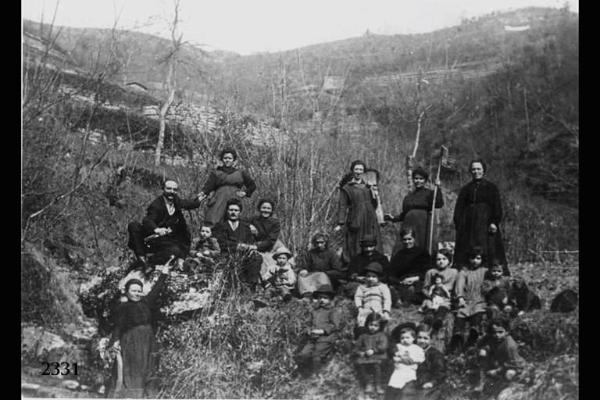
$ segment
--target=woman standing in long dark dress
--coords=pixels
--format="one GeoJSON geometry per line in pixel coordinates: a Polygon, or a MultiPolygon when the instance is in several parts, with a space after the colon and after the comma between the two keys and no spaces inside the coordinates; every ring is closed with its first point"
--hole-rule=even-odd
{"type": "Polygon", "coordinates": [[[455,246],[455,265],[464,266],[468,265],[468,252],[474,247],[478,246],[483,248],[485,258],[490,259],[497,258],[503,266],[504,274],[509,275],[507,263],[499,225],[502,219],[502,207],[499,192],[495,184],[483,178],[486,171],[486,164],[480,159],[471,161],[469,169],[473,180],[461,189],[455,206],[454,221],[456,231],[455,246]]]}
{"type": "Polygon", "coordinates": [[[108,346],[113,350],[121,353],[122,361],[122,375],[119,374],[117,362],[113,373],[113,387],[109,393],[109,397],[130,398],[142,398],[148,395],[146,391],[149,378],[156,365],[156,354],[157,348],[152,325],[152,311],[155,302],[164,284],[165,279],[169,270],[169,266],[164,266],[161,275],[149,293],[143,297],[143,283],[137,279],[130,279],[125,285],[125,293],[128,300],[119,304],[116,310],[115,327],[108,346]]]}
{"type": "Polygon", "coordinates": [[[256,189],[255,183],[248,173],[235,167],[234,164],[237,159],[237,154],[235,150],[230,148],[226,148],[221,152],[220,157],[223,164],[212,171],[200,194],[200,200],[204,199],[212,192],[214,192],[213,196],[208,200],[204,219],[206,223],[212,226],[225,220],[225,213],[227,201],[232,198],[249,198],[256,189]]]}
{"type": "Polygon", "coordinates": [[[361,177],[367,167],[364,162],[357,160],[351,163],[352,178],[340,188],[338,219],[338,224],[333,230],[337,232],[345,226],[345,237],[342,255],[342,259],[344,263],[348,263],[353,257],[361,251],[360,242],[364,237],[370,235],[376,238],[378,251],[383,253],[380,229],[375,210],[377,206],[377,200],[370,189],[361,177]]]}
{"type": "MultiPolygon", "coordinates": [[[[431,214],[433,202],[434,191],[425,187],[428,178],[428,174],[423,168],[416,168],[412,174],[414,190],[403,199],[402,210],[401,214],[395,217],[389,214],[384,219],[395,222],[402,222],[402,228],[412,228],[416,234],[415,241],[417,246],[423,249],[429,249],[429,233],[431,225],[431,214]]],[[[437,193],[435,196],[435,208],[440,208],[444,206],[444,201],[442,193],[440,189],[440,181],[436,180],[435,184],[437,193]]],[[[395,254],[402,246],[401,237],[398,237],[392,253],[395,254]]],[[[434,227],[433,244],[436,244],[435,225],[434,227]]]]}

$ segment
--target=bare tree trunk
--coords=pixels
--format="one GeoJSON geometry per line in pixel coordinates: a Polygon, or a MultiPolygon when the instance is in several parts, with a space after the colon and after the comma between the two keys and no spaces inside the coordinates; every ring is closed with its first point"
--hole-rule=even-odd
{"type": "Polygon", "coordinates": [[[180,1],[176,0],[174,2],[174,17],[171,26],[171,34],[172,48],[169,54],[164,58],[167,63],[167,75],[165,79],[165,85],[168,93],[166,101],[161,106],[159,117],[159,135],[155,153],[155,158],[154,162],[155,166],[160,166],[161,155],[164,144],[164,137],[166,125],[166,116],[170,107],[174,100],[175,90],[176,86],[175,79],[176,68],[178,61],[178,54],[182,44],[182,35],[177,36],[178,20],[180,1]]]}
{"type": "Polygon", "coordinates": [[[159,135],[155,155],[155,160],[154,162],[155,166],[161,165],[160,164],[162,150],[164,143],[164,139],[166,124],[166,116],[170,107],[174,100],[175,89],[173,85],[171,84],[174,66],[172,61],[169,65],[166,79],[167,83],[168,97],[161,107],[159,115],[159,135]]]}
{"type": "Polygon", "coordinates": [[[421,127],[422,121],[425,115],[425,110],[422,110],[417,119],[417,130],[415,140],[415,144],[411,155],[407,156],[406,161],[407,184],[410,192],[413,188],[412,177],[412,171],[414,168],[414,162],[418,148],[420,137],[421,127]]]}

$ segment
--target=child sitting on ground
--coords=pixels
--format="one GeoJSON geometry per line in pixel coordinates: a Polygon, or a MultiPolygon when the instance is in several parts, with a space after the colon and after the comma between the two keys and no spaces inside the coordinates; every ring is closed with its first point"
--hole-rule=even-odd
{"type": "Polygon", "coordinates": [[[192,269],[197,269],[202,266],[210,265],[214,263],[214,259],[221,251],[219,244],[216,238],[212,236],[212,228],[207,225],[202,225],[199,239],[193,248],[190,252],[191,260],[187,260],[188,263],[188,267],[192,267],[192,269]]]}
{"type": "Polygon", "coordinates": [[[416,381],[409,382],[402,390],[402,394],[403,398],[420,399],[428,399],[439,398],[438,394],[441,394],[439,386],[444,382],[446,375],[446,364],[444,356],[438,349],[431,345],[431,327],[426,324],[422,324],[417,327],[416,334],[416,343],[425,351],[425,361],[418,365],[416,373],[416,381]]]}
{"type": "Polygon", "coordinates": [[[385,395],[385,400],[402,399],[402,390],[408,382],[415,381],[418,365],[425,361],[425,354],[422,348],[414,343],[415,339],[415,330],[406,326],[400,332],[400,342],[395,344],[393,358],[394,370],[389,380],[385,395]]]}
{"type": "Polygon", "coordinates": [[[282,246],[277,249],[273,255],[273,259],[276,261],[276,265],[270,265],[263,278],[265,282],[265,289],[268,289],[272,296],[281,296],[284,301],[289,301],[292,297],[291,293],[295,286],[296,282],[296,275],[289,260],[292,256],[291,252],[284,246],[282,246]]]}
{"type": "Polygon", "coordinates": [[[485,385],[486,377],[509,381],[513,380],[523,368],[525,362],[518,352],[518,345],[509,333],[509,320],[506,318],[497,318],[490,321],[488,328],[488,334],[478,343],[479,353],[480,380],[479,385],[474,389],[477,391],[482,391],[485,385]]]}
{"type": "Polygon", "coordinates": [[[443,282],[444,278],[441,274],[437,274],[432,277],[433,282],[429,287],[427,291],[427,299],[424,301],[420,311],[426,315],[425,320],[433,320],[434,329],[439,329],[441,326],[446,315],[450,309],[450,300],[451,296],[449,291],[445,286],[443,282]]]}
{"type": "Polygon", "coordinates": [[[332,301],[335,294],[331,285],[323,285],[313,292],[313,298],[317,300],[317,304],[315,308],[312,312],[311,324],[308,330],[309,339],[297,357],[298,370],[305,376],[318,371],[332,351],[334,346],[341,323],[341,313],[339,309],[335,307],[332,301]]]}
{"type": "Polygon", "coordinates": [[[417,335],[416,342],[425,351],[425,361],[417,367],[417,386],[421,389],[430,389],[435,388],[443,382],[446,376],[446,365],[444,356],[438,349],[431,345],[431,329],[427,324],[422,324],[417,328],[416,335],[417,335]]]}
{"type": "Polygon", "coordinates": [[[391,305],[391,296],[389,287],[385,284],[380,282],[380,277],[383,272],[382,266],[377,262],[371,262],[365,268],[365,283],[361,283],[357,288],[354,297],[355,304],[358,309],[357,324],[360,333],[360,328],[364,327],[367,316],[373,312],[379,313],[385,321],[389,320],[391,305]]]}
{"type": "MultiPolygon", "coordinates": [[[[443,285],[452,296],[458,272],[456,269],[451,267],[453,258],[451,250],[444,248],[437,251],[435,258],[436,268],[429,269],[424,277],[423,288],[423,293],[427,299],[424,301],[423,306],[430,306],[427,300],[431,300],[430,291],[434,282],[433,277],[437,275],[442,275],[443,285]]],[[[426,314],[424,320],[434,328],[434,330],[438,330],[443,324],[444,319],[450,310],[450,304],[448,303],[434,309],[424,310],[426,314]]]]}
{"type": "Polygon", "coordinates": [[[487,269],[484,263],[484,253],[481,247],[476,246],[472,248],[469,254],[469,268],[461,270],[458,274],[455,288],[458,301],[458,310],[456,316],[454,328],[454,334],[450,343],[450,350],[457,350],[462,351],[464,345],[468,347],[475,344],[480,335],[484,315],[486,311],[486,303],[481,290],[487,269]]]}
{"type": "Polygon", "coordinates": [[[383,363],[387,360],[388,339],[386,334],[382,331],[384,326],[384,320],[378,313],[373,312],[367,316],[365,324],[368,331],[361,334],[355,344],[355,348],[354,353],[357,357],[355,361],[355,366],[358,374],[360,386],[364,388],[366,393],[370,393],[375,392],[382,395],[385,391],[381,385],[381,380],[383,363]]]}
{"type": "Polygon", "coordinates": [[[491,263],[488,271],[483,282],[481,290],[487,304],[487,313],[488,319],[494,319],[499,317],[502,312],[507,316],[513,311],[514,305],[509,299],[509,295],[511,286],[510,278],[503,275],[503,267],[497,259],[493,259],[491,263]]]}

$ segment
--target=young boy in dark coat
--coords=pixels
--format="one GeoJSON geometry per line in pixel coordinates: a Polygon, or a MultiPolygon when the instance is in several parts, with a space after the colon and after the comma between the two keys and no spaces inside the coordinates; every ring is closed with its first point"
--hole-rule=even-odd
{"type": "Polygon", "coordinates": [[[488,334],[482,338],[478,344],[479,352],[480,381],[475,390],[482,391],[486,382],[487,378],[497,379],[507,381],[513,380],[523,368],[525,362],[518,352],[518,345],[511,336],[509,332],[509,320],[506,318],[498,318],[490,321],[488,334]]]}
{"type": "Polygon", "coordinates": [[[308,330],[309,340],[298,355],[297,362],[300,371],[305,375],[318,371],[332,351],[340,328],[341,320],[341,313],[339,309],[335,307],[332,301],[335,293],[330,285],[322,285],[318,290],[313,292],[313,298],[317,299],[318,303],[312,313],[311,325],[308,330]]]}
{"type": "Polygon", "coordinates": [[[431,338],[432,328],[426,324],[422,324],[417,327],[416,334],[416,344],[423,348],[425,355],[425,361],[418,366],[416,371],[417,377],[416,381],[410,382],[402,389],[402,400],[435,400],[443,398],[443,394],[440,387],[446,378],[447,369],[444,355],[438,349],[431,345],[431,338]]]}

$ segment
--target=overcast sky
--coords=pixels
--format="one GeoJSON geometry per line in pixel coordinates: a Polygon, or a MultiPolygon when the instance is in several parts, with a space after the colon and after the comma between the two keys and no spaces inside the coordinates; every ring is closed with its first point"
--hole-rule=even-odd
{"type": "MultiPolygon", "coordinates": [[[[468,18],[492,12],[531,6],[543,6],[559,8],[568,3],[570,11],[579,12],[577,0],[181,0],[181,29],[185,40],[204,45],[210,50],[219,49],[234,51],[241,54],[249,54],[254,52],[287,50],[312,44],[359,36],[367,30],[379,34],[420,33],[458,24],[463,17],[468,18]]],[[[167,33],[166,22],[172,16],[173,0],[59,0],[55,24],[77,27],[111,28],[118,16],[117,28],[141,31],[163,36],[167,33]]],[[[22,18],[38,21],[50,22],[57,4],[57,0],[22,0],[22,18]]]]}

